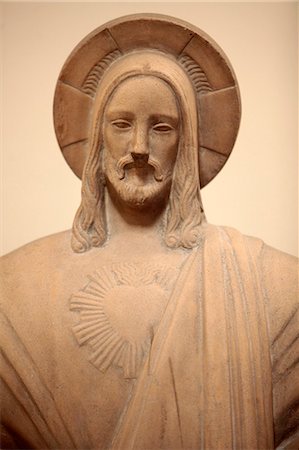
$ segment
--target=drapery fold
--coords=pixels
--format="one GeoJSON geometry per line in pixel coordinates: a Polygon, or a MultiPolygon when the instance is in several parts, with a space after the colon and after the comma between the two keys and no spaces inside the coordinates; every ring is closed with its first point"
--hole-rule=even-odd
{"type": "MultiPolygon", "coordinates": [[[[75,444],[60,413],[56,406],[55,401],[52,395],[38,371],[36,365],[32,359],[26,348],[19,338],[10,321],[4,314],[0,312],[0,342],[5,343],[5,348],[1,348],[0,357],[0,366],[1,368],[0,379],[2,385],[1,390],[3,396],[11,397],[11,404],[16,406],[7,425],[4,418],[2,418],[4,427],[8,426],[10,432],[21,438],[22,442],[26,443],[26,448],[60,448],[71,449],[76,448],[75,444]]],[[[0,443],[5,446],[5,442],[0,443]]]]}
{"type": "Polygon", "coordinates": [[[233,449],[273,448],[271,366],[263,294],[259,287],[259,271],[241,234],[231,229],[220,229],[215,227],[206,231],[204,245],[191,254],[183,269],[153,341],[151,352],[136,385],[135,391],[123,414],[111,447],[113,449],[233,449]]]}

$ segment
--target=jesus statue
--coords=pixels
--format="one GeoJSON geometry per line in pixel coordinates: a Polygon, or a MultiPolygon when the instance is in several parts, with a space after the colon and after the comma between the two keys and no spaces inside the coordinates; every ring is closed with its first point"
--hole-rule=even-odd
{"type": "Polygon", "coordinates": [[[200,191],[222,168],[233,146],[240,118],[240,103],[237,82],[226,56],[205,33],[184,22],[164,16],[138,15],[119,19],[94,31],[72,53],[61,72],[55,93],[54,116],[58,142],[66,159],[76,174],[82,178],[82,198],[71,230],[40,239],[5,256],[2,260],[1,311],[1,449],[76,449],[151,450],[162,449],[243,450],[285,448],[298,449],[299,416],[298,264],[295,258],[272,248],[255,238],[245,236],[234,229],[207,224],[200,191]]]}

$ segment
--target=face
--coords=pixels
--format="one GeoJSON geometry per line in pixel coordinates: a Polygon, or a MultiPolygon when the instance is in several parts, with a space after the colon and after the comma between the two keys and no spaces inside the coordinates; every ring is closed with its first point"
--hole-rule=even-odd
{"type": "Polygon", "coordinates": [[[104,149],[104,168],[108,189],[110,185],[121,199],[135,206],[147,205],[151,201],[161,199],[166,196],[170,189],[172,174],[177,154],[179,135],[180,118],[175,96],[170,87],[162,80],[153,76],[137,76],[125,80],[115,89],[106,106],[104,113],[103,129],[104,149]]]}

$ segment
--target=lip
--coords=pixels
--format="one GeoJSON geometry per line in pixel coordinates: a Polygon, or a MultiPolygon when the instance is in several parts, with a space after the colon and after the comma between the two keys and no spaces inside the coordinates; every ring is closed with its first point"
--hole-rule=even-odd
{"type": "Polygon", "coordinates": [[[151,165],[147,163],[140,161],[135,161],[137,162],[130,163],[125,165],[124,168],[126,170],[135,169],[141,169],[150,171],[154,170],[154,167],[151,165]]]}
{"type": "Polygon", "coordinates": [[[145,182],[152,182],[154,177],[154,169],[151,165],[130,164],[124,168],[126,178],[127,176],[137,178],[144,181],[145,182]]]}
{"type": "Polygon", "coordinates": [[[131,183],[134,185],[139,187],[151,184],[155,182],[154,173],[154,168],[147,164],[137,164],[133,163],[125,166],[124,169],[124,181],[127,183],[131,183]]]}
{"type": "Polygon", "coordinates": [[[134,162],[126,164],[124,167],[124,172],[128,171],[135,172],[133,173],[141,178],[150,177],[154,176],[155,180],[159,182],[163,180],[163,177],[160,169],[157,164],[154,164],[142,161],[134,161],[134,162]]]}

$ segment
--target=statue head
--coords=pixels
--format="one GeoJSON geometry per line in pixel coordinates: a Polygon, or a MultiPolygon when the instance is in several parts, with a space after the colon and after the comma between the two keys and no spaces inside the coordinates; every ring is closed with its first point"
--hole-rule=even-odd
{"type": "Polygon", "coordinates": [[[180,129],[180,115],[175,95],[170,86],[161,79],[151,75],[137,75],[126,79],[113,91],[104,111],[103,126],[103,168],[107,188],[112,196],[117,197],[126,204],[134,208],[149,209],[153,204],[157,210],[157,203],[162,205],[168,196],[178,148],[180,129]]]}
{"type": "Polygon", "coordinates": [[[203,31],[179,19],[154,14],[138,14],[117,19],[101,26],[84,38],[72,52],[62,68],[57,84],[54,102],[54,121],[56,134],[63,156],[76,175],[82,179],[82,200],[73,224],[72,247],[75,252],[83,252],[93,246],[100,246],[105,242],[107,234],[105,207],[111,199],[117,207],[115,199],[136,210],[132,216],[139,217],[142,224],[149,223],[149,210],[162,213],[153,217],[152,223],[160,216],[159,224],[164,224],[164,239],[168,246],[190,248],[196,246],[200,238],[204,216],[200,196],[200,189],[207,185],[221,170],[231,153],[237,134],[240,121],[240,99],[237,81],[229,61],[217,44],[203,31]],[[121,113],[132,114],[128,121],[122,114],[116,119],[109,119],[116,105],[126,106],[121,113]],[[152,121],[152,128],[145,131],[144,124],[154,113],[159,116],[157,121],[152,121]],[[144,130],[137,135],[133,133],[136,124],[144,130]],[[132,151],[133,141],[142,138],[144,142],[140,147],[140,140],[132,151]],[[165,151],[159,152],[159,142],[165,151]],[[170,115],[176,120],[169,124],[170,115]],[[165,107],[168,113],[165,117],[165,107]]]}
{"type": "Polygon", "coordinates": [[[168,246],[173,247],[181,246],[190,248],[198,244],[200,233],[200,226],[204,218],[200,194],[198,167],[198,153],[200,134],[195,90],[185,70],[175,59],[158,51],[142,50],[120,57],[107,68],[97,88],[90,137],[90,147],[82,178],[82,200],[74,221],[72,244],[74,251],[84,251],[93,246],[103,245],[107,234],[105,216],[104,194],[106,187],[111,194],[134,208],[143,209],[156,205],[166,205],[165,241],[168,246]]]}

